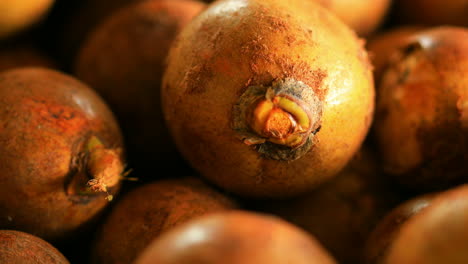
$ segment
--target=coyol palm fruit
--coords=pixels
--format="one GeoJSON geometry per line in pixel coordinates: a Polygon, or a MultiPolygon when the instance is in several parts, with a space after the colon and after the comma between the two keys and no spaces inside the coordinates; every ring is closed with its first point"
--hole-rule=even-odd
{"type": "Polygon", "coordinates": [[[375,124],[375,136],[379,146],[386,172],[392,175],[401,184],[415,190],[436,190],[467,179],[468,169],[468,92],[468,31],[462,28],[450,27],[440,27],[421,32],[414,36],[389,65],[388,69],[384,74],[377,99],[377,108],[375,124]]]}
{"type": "Polygon", "coordinates": [[[374,67],[374,77],[376,85],[380,84],[381,77],[386,68],[391,60],[393,54],[401,48],[406,45],[410,38],[419,31],[421,31],[425,28],[421,26],[411,25],[406,25],[404,26],[397,27],[390,30],[379,33],[370,38],[367,43],[367,49],[369,53],[372,63],[374,67]]]}
{"type": "Polygon", "coordinates": [[[11,230],[0,230],[0,263],[17,264],[69,264],[69,261],[53,246],[40,238],[27,233],[11,230]]]}
{"type": "Polygon", "coordinates": [[[377,167],[377,163],[372,157],[373,153],[367,148],[361,150],[338,176],[313,191],[298,197],[281,201],[259,201],[254,206],[255,210],[277,215],[294,224],[299,226],[316,237],[331,254],[336,258],[339,263],[362,263],[362,253],[359,249],[364,246],[365,241],[375,225],[388,209],[394,206],[398,200],[398,195],[389,188],[377,167]]]}
{"type": "Polygon", "coordinates": [[[82,83],[67,75],[43,68],[21,68],[3,72],[0,77],[0,227],[24,231],[48,240],[62,240],[72,235],[80,229],[85,228],[109,203],[108,199],[118,190],[120,177],[124,166],[122,141],[119,128],[111,112],[101,99],[90,89],[82,83]]]}
{"type": "Polygon", "coordinates": [[[247,1],[227,0],[214,3],[186,26],[171,49],[163,82],[162,93],[163,111],[167,125],[179,149],[191,165],[205,177],[225,189],[240,195],[255,197],[279,197],[292,196],[311,189],[336,175],[356,153],[365,137],[372,119],[374,103],[374,91],[372,75],[366,52],[353,32],[325,9],[311,2],[270,0],[266,1],[252,0],[247,1]]]}
{"type": "Polygon", "coordinates": [[[426,208],[431,205],[432,201],[437,194],[435,193],[429,193],[411,199],[399,205],[386,214],[384,218],[380,220],[378,224],[369,236],[366,242],[364,253],[364,262],[368,264],[373,264],[382,263],[386,256],[389,248],[392,244],[394,240],[398,235],[401,228],[406,221],[415,215],[421,212],[426,208]]]}
{"type": "Polygon", "coordinates": [[[468,185],[462,185],[444,192],[434,197],[430,205],[419,213],[414,215],[401,227],[392,244],[389,248],[386,256],[381,263],[410,263],[439,264],[443,263],[458,264],[468,263],[468,252],[465,247],[468,243],[468,229],[466,228],[468,220],[468,185]]]}
{"type": "Polygon", "coordinates": [[[123,8],[102,23],[85,43],[77,61],[76,72],[77,76],[97,90],[110,105],[117,117],[122,128],[128,151],[131,165],[138,173],[142,170],[152,172],[155,161],[160,161],[160,166],[170,166],[171,171],[180,168],[181,159],[167,131],[161,111],[160,96],[160,84],[164,69],[164,62],[172,42],[176,35],[184,25],[200,12],[205,5],[200,2],[188,0],[181,1],[163,0],[152,0],[123,8]]]}
{"type": "Polygon", "coordinates": [[[121,198],[103,223],[102,228],[97,237],[93,247],[92,262],[98,264],[125,263],[132,263],[135,259],[152,241],[168,230],[193,218],[215,212],[236,208],[234,201],[213,189],[195,177],[187,177],[175,180],[164,180],[146,184],[136,188],[121,198]]]}
{"type": "Polygon", "coordinates": [[[412,23],[434,26],[447,25],[461,26],[468,27],[468,1],[464,0],[452,0],[448,1],[440,0],[395,0],[394,9],[392,16],[395,16],[398,21],[405,24],[412,23]]]}
{"type": "Polygon", "coordinates": [[[25,45],[21,45],[13,47],[6,47],[0,50],[0,71],[3,71],[20,67],[33,66],[51,68],[56,68],[57,66],[55,62],[50,58],[40,52],[40,51],[33,47],[25,45]]]}
{"type": "Polygon", "coordinates": [[[153,241],[136,260],[135,264],[147,264],[151,263],[168,264],[200,263],[207,264],[223,263],[228,264],[281,264],[285,263],[306,264],[327,264],[336,263],[332,258],[313,237],[309,236],[302,230],[276,217],[245,211],[232,211],[199,217],[169,231],[153,241]]]}
{"type": "Polygon", "coordinates": [[[0,39],[6,38],[36,23],[46,14],[53,4],[55,0],[2,0],[0,3],[0,39]]]}
{"type": "Polygon", "coordinates": [[[385,18],[390,6],[391,0],[307,0],[310,1],[314,1],[326,8],[336,15],[346,24],[362,36],[366,36],[375,31],[385,18]]]}

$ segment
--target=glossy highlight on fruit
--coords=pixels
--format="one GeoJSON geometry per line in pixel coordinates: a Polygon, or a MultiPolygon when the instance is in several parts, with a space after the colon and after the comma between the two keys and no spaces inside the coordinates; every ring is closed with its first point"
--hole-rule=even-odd
{"type": "Polygon", "coordinates": [[[165,264],[179,264],[192,263],[215,264],[219,263],[232,264],[282,264],[286,263],[303,264],[329,264],[336,263],[333,259],[314,238],[308,235],[300,229],[274,216],[245,211],[232,211],[228,212],[216,213],[196,218],[167,232],[152,242],[136,260],[134,264],[148,264],[152,263],[165,264]]]}

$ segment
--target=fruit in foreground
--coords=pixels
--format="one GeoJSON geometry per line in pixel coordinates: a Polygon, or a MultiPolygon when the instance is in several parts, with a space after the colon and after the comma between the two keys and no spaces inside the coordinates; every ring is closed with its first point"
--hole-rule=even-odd
{"type": "Polygon", "coordinates": [[[285,2],[274,0],[263,1],[253,0],[245,1],[228,0],[215,2],[186,26],[172,47],[164,77],[162,90],[163,110],[167,125],[180,151],[192,166],[202,175],[222,188],[240,195],[255,197],[279,197],[292,196],[311,189],[336,175],[356,153],[368,131],[372,119],[374,94],[372,75],[366,52],[353,32],[325,9],[315,4],[298,1],[285,2]]]}

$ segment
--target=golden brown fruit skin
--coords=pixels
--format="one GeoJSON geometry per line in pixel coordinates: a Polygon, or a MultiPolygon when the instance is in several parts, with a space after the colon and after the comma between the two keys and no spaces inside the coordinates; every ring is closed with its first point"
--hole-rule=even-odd
{"type": "Polygon", "coordinates": [[[309,236],[302,230],[276,217],[245,211],[232,211],[199,217],[171,230],[152,242],[138,258],[135,264],[147,264],[151,263],[168,264],[200,263],[207,264],[223,263],[228,264],[281,264],[287,263],[304,264],[329,264],[336,263],[332,258],[313,237],[309,236]]]}
{"type": "MultiPolygon", "coordinates": [[[[3,72],[0,77],[0,228],[16,229],[33,234],[50,241],[60,240],[69,237],[92,221],[109,203],[106,199],[106,193],[79,193],[86,190],[86,185],[89,175],[88,157],[86,142],[94,136],[99,139],[109,148],[118,150],[120,157],[120,163],[124,164],[122,156],[123,147],[119,128],[110,110],[96,93],[74,78],[53,70],[42,68],[19,68],[3,72]]],[[[109,194],[114,194],[119,188],[118,181],[110,186],[109,194]]]]}
{"type": "MultiPolygon", "coordinates": [[[[180,164],[181,160],[164,124],[160,101],[160,86],[165,64],[165,60],[171,44],[180,30],[206,6],[202,2],[187,0],[180,1],[164,0],[153,0],[126,7],[113,14],[100,25],[84,45],[76,65],[76,75],[100,93],[109,104],[116,115],[122,128],[129,154],[131,165],[137,170],[144,168],[149,171],[153,171],[153,162],[158,161],[162,166],[180,164]]],[[[178,169],[175,167],[170,170],[178,169]]]]}
{"type": "Polygon", "coordinates": [[[38,22],[47,12],[52,6],[55,0],[2,0],[0,3],[0,39],[6,38],[38,22]]]}
{"type": "Polygon", "coordinates": [[[468,185],[460,185],[441,194],[434,198],[431,205],[409,219],[402,227],[392,246],[389,250],[386,259],[381,263],[392,264],[390,263],[435,264],[443,263],[460,264],[468,263],[468,252],[465,247],[468,243],[468,229],[466,228],[468,220],[468,185]]]}
{"type": "Polygon", "coordinates": [[[27,263],[34,264],[69,264],[69,261],[53,246],[40,238],[27,233],[11,230],[0,230],[0,263],[17,264],[23,264],[27,263]]]}
{"type": "Polygon", "coordinates": [[[395,0],[395,6],[392,15],[396,17],[398,22],[405,24],[411,23],[422,24],[432,26],[450,25],[468,27],[468,1],[464,0],[452,0],[448,1],[440,0],[395,0]]]}
{"type": "Polygon", "coordinates": [[[299,226],[316,237],[331,254],[341,263],[362,263],[362,253],[360,249],[364,246],[365,241],[379,219],[392,207],[398,202],[398,195],[389,186],[387,181],[377,167],[377,163],[369,149],[365,148],[360,150],[350,163],[333,179],[318,188],[299,197],[282,201],[276,201],[260,202],[254,207],[259,210],[277,215],[294,224],[299,226]]]}
{"type": "Polygon", "coordinates": [[[424,209],[431,205],[433,199],[436,197],[437,193],[429,193],[427,194],[418,196],[402,203],[386,214],[379,222],[367,239],[364,252],[364,261],[368,264],[374,264],[383,263],[383,261],[387,255],[389,249],[398,235],[401,228],[406,222],[409,219],[415,215],[420,213],[424,209]]]}
{"type": "Polygon", "coordinates": [[[431,190],[440,189],[467,179],[468,169],[466,165],[468,160],[468,32],[465,28],[447,27],[440,27],[421,32],[415,35],[408,45],[403,48],[398,58],[391,63],[382,80],[377,99],[377,107],[375,125],[375,133],[386,171],[394,177],[397,181],[405,186],[419,190],[431,190]]]}
{"type": "Polygon", "coordinates": [[[0,72],[3,71],[19,67],[33,66],[49,68],[53,69],[57,68],[57,64],[50,58],[35,48],[25,45],[21,45],[19,46],[11,47],[7,47],[0,50],[0,72]]]}
{"type": "Polygon", "coordinates": [[[215,2],[188,25],[173,46],[169,58],[162,89],[163,109],[167,124],[179,149],[192,166],[208,179],[228,190],[241,195],[261,197],[279,197],[292,196],[311,189],[336,175],[354,155],[365,137],[372,119],[374,103],[374,89],[370,65],[365,51],[353,32],[327,11],[316,4],[299,1],[248,1],[232,0],[215,2]],[[233,108],[239,101],[240,96],[249,86],[260,85],[270,86],[274,79],[292,78],[309,86],[323,105],[320,130],[314,135],[314,144],[309,151],[299,159],[289,162],[264,158],[253,146],[248,146],[239,139],[239,134],[232,127],[233,108]]]}
{"type": "Polygon", "coordinates": [[[218,192],[193,176],[174,180],[165,180],[148,183],[133,190],[121,198],[103,223],[102,228],[94,244],[92,261],[97,264],[126,263],[132,263],[135,259],[151,242],[165,232],[193,218],[215,212],[237,208],[235,202],[228,197],[218,192]]]}
{"type": "Polygon", "coordinates": [[[322,5],[333,13],[347,25],[357,32],[357,34],[361,36],[368,36],[377,29],[384,20],[390,7],[391,1],[389,0],[312,0],[322,5]]]}
{"type": "Polygon", "coordinates": [[[370,37],[366,45],[372,63],[374,67],[374,77],[376,88],[380,82],[381,77],[388,64],[391,60],[393,53],[397,51],[407,43],[412,35],[424,29],[424,26],[410,25],[406,25],[398,27],[378,33],[370,37]]]}

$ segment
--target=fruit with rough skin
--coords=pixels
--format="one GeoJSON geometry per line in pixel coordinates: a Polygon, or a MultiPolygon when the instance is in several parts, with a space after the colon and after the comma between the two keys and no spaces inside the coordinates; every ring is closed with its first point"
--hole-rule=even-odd
{"type": "Polygon", "coordinates": [[[419,213],[424,209],[431,205],[432,201],[437,194],[438,193],[429,193],[427,194],[418,196],[402,203],[390,211],[381,219],[367,239],[364,249],[364,262],[367,264],[373,264],[382,263],[388,253],[388,251],[395,239],[398,235],[401,228],[410,218],[419,213]]]}
{"type": "Polygon", "coordinates": [[[16,229],[30,233],[50,241],[62,240],[70,237],[87,228],[100,214],[120,187],[120,180],[124,167],[122,140],[120,130],[109,108],[97,94],[85,85],[74,78],[60,72],[44,68],[27,67],[6,71],[0,74],[0,186],[0,228],[16,229]]]}
{"type": "Polygon", "coordinates": [[[229,211],[231,212],[216,213],[194,219],[169,231],[153,241],[136,260],[134,264],[147,264],[151,263],[168,264],[202,263],[207,264],[223,263],[228,264],[282,264],[286,263],[303,264],[329,264],[336,263],[333,259],[314,238],[308,235],[302,230],[291,224],[278,218],[268,215],[245,211],[229,211]]]}
{"type": "Polygon", "coordinates": [[[468,30],[464,28],[450,27],[438,27],[419,32],[412,37],[390,64],[383,76],[377,98],[376,115],[374,125],[375,137],[381,154],[384,168],[400,184],[413,190],[426,191],[433,191],[442,189],[467,180],[468,171],[468,94],[468,30]]]}
{"type": "Polygon", "coordinates": [[[12,230],[0,230],[0,263],[17,264],[69,264],[69,261],[52,245],[40,238],[28,233],[12,230]]]}
{"type": "Polygon", "coordinates": [[[336,259],[340,263],[362,263],[362,253],[359,249],[363,247],[368,236],[381,217],[391,208],[397,204],[400,198],[398,193],[391,188],[387,180],[378,168],[378,164],[368,147],[361,150],[338,176],[314,190],[301,196],[281,201],[261,201],[254,204],[253,208],[257,211],[265,212],[276,215],[302,228],[314,236],[336,259]]]}
{"type": "Polygon", "coordinates": [[[0,39],[4,39],[13,35],[31,26],[36,23],[45,16],[54,3],[54,0],[2,0],[0,3],[0,39]]]}
{"type": "Polygon", "coordinates": [[[166,123],[179,149],[186,159],[200,174],[224,189],[240,195],[254,197],[280,197],[293,196],[314,188],[337,174],[358,150],[368,131],[372,119],[374,103],[374,90],[370,64],[362,43],[349,28],[323,8],[311,2],[270,0],[266,1],[250,0],[229,0],[215,2],[187,25],[173,45],[168,58],[168,66],[163,79],[162,95],[163,111],[166,123]]]}
{"type": "Polygon", "coordinates": [[[132,263],[135,259],[151,242],[165,232],[196,217],[216,212],[233,209],[237,207],[232,199],[222,194],[195,177],[187,177],[185,178],[150,182],[135,188],[120,198],[105,219],[93,245],[92,263],[103,264],[132,263]]]}
{"type": "Polygon", "coordinates": [[[167,131],[161,111],[160,96],[160,85],[165,65],[165,59],[171,44],[180,30],[206,6],[202,2],[190,0],[173,1],[169,0],[153,0],[127,6],[114,13],[100,24],[84,44],[76,62],[76,76],[94,88],[109,104],[115,113],[124,134],[130,164],[140,176],[147,172],[152,174],[154,161],[160,162],[160,166],[169,166],[160,169],[173,171],[182,168],[183,161],[173,143],[167,131]]]}

